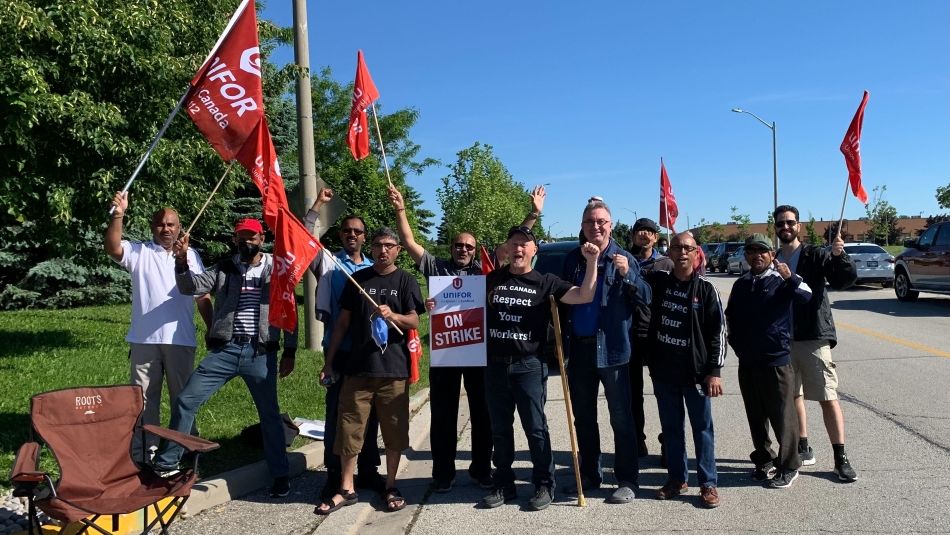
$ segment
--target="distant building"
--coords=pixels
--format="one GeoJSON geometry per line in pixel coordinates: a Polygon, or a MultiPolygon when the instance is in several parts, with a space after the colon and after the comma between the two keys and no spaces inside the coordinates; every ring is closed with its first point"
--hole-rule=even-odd
{"type": "MultiPolygon", "coordinates": [[[[842,226],[842,233],[846,241],[871,241],[869,237],[870,226],[866,218],[854,220],[844,219],[842,226]]],[[[897,226],[901,233],[899,244],[906,239],[916,238],[925,227],[928,219],[924,217],[915,217],[899,216],[897,226]]],[[[723,239],[727,241],[735,241],[739,239],[737,225],[734,221],[723,224],[723,239]]],[[[820,236],[824,236],[829,226],[837,225],[837,221],[816,220],[814,224],[815,232],[820,236]]],[[[757,233],[768,235],[769,231],[767,223],[751,223],[746,231],[746,235],[757,233]]],[[[806,227],[808,220],[801,221],[800,237],[801,241],[807,241],[807,234],[806,227]]],[[[690,229],[695,233],[697,229],[690,229]]],[[[706,225],[708,231],[710,226],[706,225]]]]}

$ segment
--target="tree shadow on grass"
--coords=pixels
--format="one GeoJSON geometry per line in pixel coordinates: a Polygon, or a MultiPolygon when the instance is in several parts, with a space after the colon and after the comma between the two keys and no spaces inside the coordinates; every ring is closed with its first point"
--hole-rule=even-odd
{"type": "Polygon", "coordinates": [[[73,333],[67,330],[46,330],[27,332],[2,329],[0,333],[0,340],[4,340],[0,347],[0,358],[12,358],[29,356],[39,352],[48,351],[54,349],[73,346],[76,342],[73,333]]]}

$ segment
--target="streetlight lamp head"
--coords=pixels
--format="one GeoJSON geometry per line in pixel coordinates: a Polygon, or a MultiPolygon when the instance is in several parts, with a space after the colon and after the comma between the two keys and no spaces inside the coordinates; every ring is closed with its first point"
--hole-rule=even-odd
{"type": "Polygon", "coordinates": [[[731,111],[734,112],[738,113],[742,113],[745,111],[740,108],[732,108],[731,111]]]}

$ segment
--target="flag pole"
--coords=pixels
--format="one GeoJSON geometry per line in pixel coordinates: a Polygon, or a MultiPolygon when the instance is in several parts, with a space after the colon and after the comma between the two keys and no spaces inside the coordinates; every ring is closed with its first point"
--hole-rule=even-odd
{"type": "Polygon", "coordinates": [[[850,175],[847,181],[846,179],[846,184],[845,188],[844,197],[842,203],[840,215],[836,235],[835,240],[841,236],[841,228],[843,221],[843,216],[846,203],[848,196],[848,191],[850,184],[850,175]]]}
{"type": "MultiPolygon", "coordinates": [[[[185,92],[181,97],[175,107],[169,115],[160,129],[152,141],[149,147],[131,176],[121,191],[123,194],[127,192],[162,137],[176,115],[181,108],[191,89],[190,84],[185,92]]],[[[114,205],[108,210],[111,215],[115,209],[114,205]]]]}
{"type": "Polygon", "coordinates": [[[185,232],[186,235],[190,235],[191,231],[209,204],[211,200],[216,193],[233,166],[233,161],[228,163],[228,164],[226,169],[199,211],[185,232]]]}
{"type": "MultiPolygon", "coordinates": [[[[321,247],[321,251],[325,254],[326,257],[331,259],[334,264],[357,288],[364,297],[378,309],[379,306],[373,299],[353,278],[335,256],[329,253],[325,248],[321,247]]],[[[405,334],[403,332],[393,321],[389,320],[388,322],[392,328],[396,330],[401,335],[405,334]]]]}
{"type": "Polygon", "coordinates": [[[372,110],[374,121],[378,136],[380,149],[389,186],[394,186],[391,180],[390,173],[384,147],[375,107],[375,103],[371,103],[372,110]]]}
{"type": "Polygon", "coordinates": [[[578,495],[578,507],[586,507],[586,500],[583,492],[583,488],[578,457],[579,457],[574,419],[563,353],[563,345],[557,303],[553,295],[549,297],[552,315],[552,323],[554,330],[555,348],[559,366],[567,416],[569,433],[571,441],[571,451],[578,495]]]}

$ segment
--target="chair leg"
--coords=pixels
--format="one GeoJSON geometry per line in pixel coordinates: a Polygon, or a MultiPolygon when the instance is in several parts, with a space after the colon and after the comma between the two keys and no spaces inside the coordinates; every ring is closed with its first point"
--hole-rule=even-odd
{"type": "MultiPolygon", "coordinates": [[[[168,535],[167,529],[175,519],[189,497],[187,496],[173,498],[163,509],[159,509],[158,501],[152,504],[153,509],[154,508],[156,516],[154,520],[150,521],[143,531],[143,535],[147,534],[157,523],[160,526],[162,535],[168,535]],[[163,515],[174,508],[170,517],[166,522],[163,515]]],[[[148,509],[146,506],[146,513],[148,509]]]]}
{"type": "MultiPolygon", "coordinates": [[[[113,532],[111,532],[106,530],[95,523],[102,515],[95,515],[90,518],[85,518],[80,521],[85,527],[75,535],[80,535],[88,532],[90,527],[104,535],[111,535],[118,529],[117,526],[113,532]]],[[[114,523],[117,520],[114,518],[114,523]]]]}

